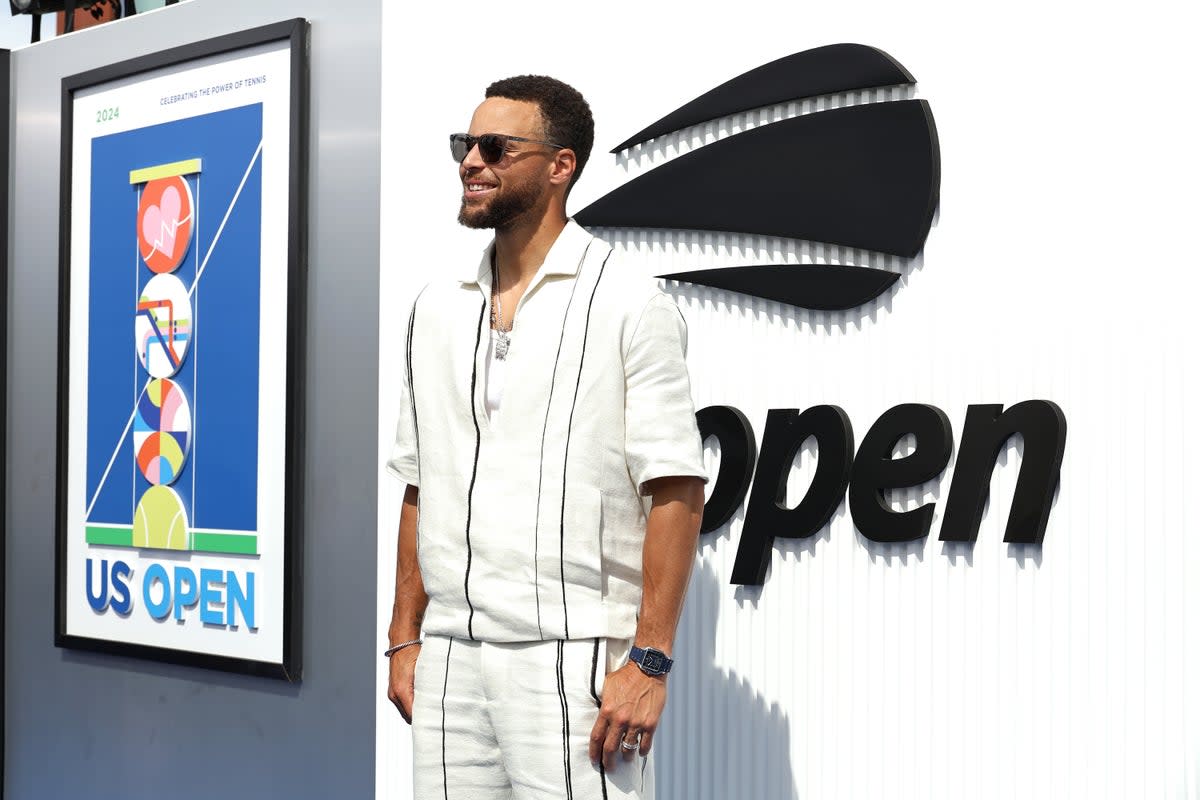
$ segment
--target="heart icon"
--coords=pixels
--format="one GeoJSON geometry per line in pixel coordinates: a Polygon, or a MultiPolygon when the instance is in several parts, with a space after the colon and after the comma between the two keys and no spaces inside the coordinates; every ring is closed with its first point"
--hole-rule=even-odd
{"type": "Polygon", "coordinates": [[[158,205],[151,205],[146,208],[142,220],[142,233],[146,242],[169,259],[174,260],[174,253],[176,245],[176,230],[180,222],[181,199],[178,190],[174,185],[169,185],[163,192],[158,205]]]}

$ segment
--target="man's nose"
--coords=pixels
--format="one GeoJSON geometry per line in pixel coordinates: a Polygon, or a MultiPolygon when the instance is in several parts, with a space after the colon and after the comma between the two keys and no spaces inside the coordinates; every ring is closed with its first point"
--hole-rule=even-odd
{"type": "Polygon", "coordinates": [[[460,168],[465,171],[479,169],[483,168],[486,165],[479,152],[479,146],[476,142],[469,150],[460,164],[460,168]]]}

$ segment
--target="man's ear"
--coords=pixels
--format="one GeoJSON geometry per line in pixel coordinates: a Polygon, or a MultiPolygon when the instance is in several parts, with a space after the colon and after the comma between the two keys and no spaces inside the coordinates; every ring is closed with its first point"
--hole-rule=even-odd
{"type": "Polygon", "coordinates": [[[569,184],[575,172],[576,164],[576,157],[574,151],[568,148],[558,151],[552,163],[550,179],[552,185],[569,184]]]}

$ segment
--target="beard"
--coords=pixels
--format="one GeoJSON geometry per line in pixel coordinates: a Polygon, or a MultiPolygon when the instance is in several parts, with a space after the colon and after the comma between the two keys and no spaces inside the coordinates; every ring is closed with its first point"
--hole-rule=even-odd
{"type": "Polygon", "coordinates": [[[466,227],[476,229],[494,229],[501,231],[511,226],[521,217],[536,207],[542,195],[541,187],[532,181],[524,184],[497,190],[487,202],[479,207],[468,207],[465,198],[460,206],[457,222],[466,227]]]}

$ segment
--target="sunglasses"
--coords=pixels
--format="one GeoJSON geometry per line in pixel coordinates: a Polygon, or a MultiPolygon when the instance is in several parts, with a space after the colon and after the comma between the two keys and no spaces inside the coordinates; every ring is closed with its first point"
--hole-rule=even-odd
{"type": "Polygon", "coordinates": [[[510,142],[521,142],[544,145],[556,149],[568,149],[561,145],[550,142],[511,135],[488,133],[477,136],[464,133],[450,134],[450,144],[452,156],[456,163],[461,163],[472,149],[478,144],[480,156],[484,163],[490,165],[498,163],[504,156],[510,142]]]}

